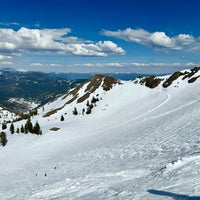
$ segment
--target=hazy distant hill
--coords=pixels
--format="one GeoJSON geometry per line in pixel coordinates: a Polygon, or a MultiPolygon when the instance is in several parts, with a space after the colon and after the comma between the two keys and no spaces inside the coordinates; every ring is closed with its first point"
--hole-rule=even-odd
{"type": "Polygon", "coordinates": [[[10,70],[1,70],[0,73],[0,104],[12,109],[23,110],[27,109],[28,104],[34,102],[37,104],[42,104],[46,103],[50,101],[56,97],[56,95],[61,94],[74,87],[81,82],[85,81],[85,79],[69,80],[64,77],[60,76],[55,76],[52,74],[36,72],[22,72],[10,70]]]}

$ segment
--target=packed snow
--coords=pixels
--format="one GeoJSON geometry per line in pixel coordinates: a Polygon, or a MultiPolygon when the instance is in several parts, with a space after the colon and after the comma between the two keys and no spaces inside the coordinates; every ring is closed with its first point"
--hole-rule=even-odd
{"type": "MultiPolygon", "coordinates": [[[[94,92],[89,98],[98,94],[100,99],[90,115],[82,114],[82,110],[85,106],[86,101],[77,105],[75,100],[72,104],[65,104],[69,99],[58,98],[55,102],[49,103],[39,110],[39,115],[31,118],[33,122],[39,121],[44,134],[40,136],[30,134],[16,134],[10,135],[7,129],[8,142],[5,147],[0,147],[0,196],[2,200],[66,200],[117,199],[151,200],[174,199],[200,199],[200,111],[200,79],[189,85],[186,80],[178,80],[166,89],[160,86],[153,90],[130,81],[124,81],[120,84],[115,85],[110,91],[103,91],[101,87],[94,92]],[[47,117],[43,117],[46,112],[63,107],[55,113],[47,117]],[[71,113],[75,106],[80,114],[75,116],[71,113]],[[56,131],[49,130],[54,127],[60,128],[56,131]],[[62,114],[64,117],[64,121],[59,120],[62,114]]],[[[15,123],[15,127],[19,127],[24,121],[15,123]]],[[[85,85],[80,92],[84,93],[85,85]]]]}

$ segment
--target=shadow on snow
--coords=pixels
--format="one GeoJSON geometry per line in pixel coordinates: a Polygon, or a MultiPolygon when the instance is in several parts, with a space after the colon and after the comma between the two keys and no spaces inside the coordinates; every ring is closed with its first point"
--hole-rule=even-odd
{"type": "Polygon", "coordinates": [[[148,190],[148,192],[152,194],[157,195],[168,197],[174,198],[172,199],[174,200],[200,200],[200,196],[191,196],[180,194],[173,193],[165,191],[155,190],[148,190]]]}

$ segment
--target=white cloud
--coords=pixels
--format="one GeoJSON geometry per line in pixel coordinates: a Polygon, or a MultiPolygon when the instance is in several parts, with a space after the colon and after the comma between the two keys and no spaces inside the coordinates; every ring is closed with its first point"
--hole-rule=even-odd
{"type": "Polygon", "coordinates": [[[76,64],[73,66],[78,67],[124,67],[124,64],[122,63],[84,63],[82,64],[76,64]]]}
{"type": "Polygon", "coordinates": [[[16,31],[12,29],[8,29],[2,28],[0,30],[0,52],[1,54],[5,53],[16,54],[30,53],[39,54],[59,54],[68,55],[91,56],[106,56],[110,54],[123,54],[126,52],[120,47],[119,47],[114,43],[110,41],[100,41],[96,43],[89,41],[85,41],[73,36],[68,37],[68,34],[72,31],[68,28],[58,29],[30,29],[23,27],[16,31]]]}
{"type": "Polygon", "coordinates": [[[188,62],[190,63],[186,63],[186,66],[191,67],[195,66],[199,66],[200,64],[198,63],[188,62]]]}
{"type": "Polygon", "coordinates": [[[44,65],[45,64],[37,63],[31,63],[30,66],[37,67],[43,67],[44,65]]]}
{"type": "Polygon", "coordinates": [[[12,56],[1,55],[0,53],[0,60],[11,59],[12,59],[12,56]]]}
{"type": "Polygon", "coordinates": [[[106,56],[110,54],[125,54],[125,51],[120,47],[119,47],[114,43],[110,41],[103,41],[105,42],[99,41],[98,43],[92,44],[70,44],[66,47],[66,51],[68,51],[72,52],[73,55],[88,56],[106,56]]]}
{"type": "MultiPolygon", "coordinates": [[[[174,67],[187,66],[188,63],[184,64],[186,63],[150,63],[134,62],[125,63],[123,62],[115,62],[117,63],[112,62],[110,63],[90,63],[76,64],[73,66],[78,67],[174,67]]],[[[191,66],[193,64],[194,67],[195,64],[193,63],[190,63],[191,66]]]]}
{"type": "Polygon", "coordinates": [[[56,67],[61,67],[62,65],[54,63],[49,64],[47,63],[43,64],[38,62],[34,63],[31,63],[30,66],[33,67],[43,67],[47,66],[56,67]]]}
{"type": "Polygon", "coordinates": [[[180,34],[176,36],[172,37],[167,36],[165,32],[154,32],[152,33],[147,31],[143,29],[136,29],[126,28],[128,29],[115,31],[103,30],[102,33],[103,35],[113,37],[124,40],[129,42],[133,42],[141,44],[145,46],[150,47],[161,50],[173,50],[180,51],[178,50],[193,51],[200,51],[200,37],[196,38],[191,35],[187,34],[180,34]]]}
{"type": "Polygon", "coordinates": [[[55,67],[61,67],[63,65],[53,63],[48,66],[55,67]]]}
{"type": "Polygon", "coordinates": [[[179,63],[142,63],[134,62],[132,63],[128,63],[129,66],[144,67],[158,67],[156,66],[161,67],[165,67],[176,66],[180,66],[183,64],[179,63]]]}
{"type": "Polygon", "coordinates": [[[14,65],[14,63],[9,61],[2,61],[1,63],[0,61],[0,65],[14,65]]]}
{"type": "Polygon", "coordinates": [[[20,26],[20,24],[16,22],[8,22],[6,23],[0,22],[0,25],[5,26],[9,26],[13,25],[16,26],[20,26]]]}

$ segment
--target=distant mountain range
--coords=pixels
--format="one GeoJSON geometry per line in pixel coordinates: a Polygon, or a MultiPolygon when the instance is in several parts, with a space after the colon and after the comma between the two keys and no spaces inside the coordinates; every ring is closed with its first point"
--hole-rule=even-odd
{"type": "MultiPolygon", "coordinates": [[[[26,111],[38,105],[42,105],[52,100],[72,88],[90,78],[95,75],[92,73],[87,74],[79,73],[53,73],[31,72],[26,72],[14,70],[9,68],[5,68],[0,70],[0,104],[10,109],[20,111],[26,111]]],[[[131,74],[129,73],[125,74],[116,73],[112,74],[106,74],[106,75],[112,76],[118,79],[125,80],[130,80],[134,79],[139,76],[141,76],[140,74],[131,74]]],[[[143,76],[147,75],[142,75],[143,76]]]]}

